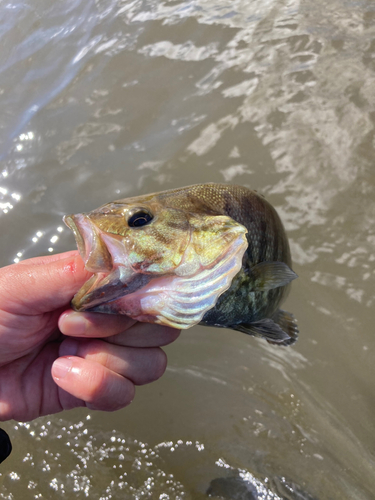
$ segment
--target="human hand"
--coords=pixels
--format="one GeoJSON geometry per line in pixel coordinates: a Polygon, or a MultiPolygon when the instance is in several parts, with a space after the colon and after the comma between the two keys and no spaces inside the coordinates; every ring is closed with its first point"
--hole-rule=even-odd
{"type": "Polygon", "coordinates": [[[26,421],[45,415],[81,406],[100,410],[113,411],[128,405],[134,397],[135,385],[142,385],[156,380],[164,373],[166,366],[166,355],[160,348],[176,339],[181,331],[159,325],[137,322],[129,317],[91,313],[77,313],[68,307],[73,296],[90,276],[77,252],[73,251],[55,255],[26,260],[0,269],[0,421],[12,419],[26,421]]]}

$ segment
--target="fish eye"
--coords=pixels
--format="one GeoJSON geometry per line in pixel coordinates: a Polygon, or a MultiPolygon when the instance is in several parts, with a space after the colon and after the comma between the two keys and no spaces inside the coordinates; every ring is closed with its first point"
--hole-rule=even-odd
{"type": "Polygon", "coordinates": [[[136,209],[131,212],[128,216],[127,222],[129,227],[140,227],[148,224],[152,221],[153,217],[151,213],[144,209],[136,209]]]}

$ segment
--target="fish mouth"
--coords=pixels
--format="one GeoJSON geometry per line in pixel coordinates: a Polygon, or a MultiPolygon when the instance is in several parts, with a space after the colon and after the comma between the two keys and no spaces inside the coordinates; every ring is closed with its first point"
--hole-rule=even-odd
{"type": "Polygon", "coordinates": [[[114,236],[102,234],[93,222],[84,213],[74,215],[68,215],[63,218],[66,225],[73,231],[79,252],[84,262],[86,269],[94,274],[81,288],[74,296],[71,303],[73,308],[77,311],[95,311],[98,306],[133,292],[148,282],[150,277],[137,273],[128,265],[123,245],[114,236]]]}
{"type": "MultiPolygon", "coordinates": [[[[114,301],[121,297],[131,294],[143,287],[151,280],[151,276],[137,273],[130,269],[120,265],[109,274],[101,273],[94,274],[81,288],[75,295],[71,302],[72,307],[77,311],[82,312],[86,311],[93,312],[103,312],[103,305],[114,301]]],[[[116,312],[106,308],[105,312],[112,313],[116,312]]]]}
{"type": "Polygon", "coordinates": [[[107,273],[113,271],[113,260],[111,255],[96,226],[92,223],[88,217],[82,214],[78,214],[76,215],[68,215],[63,218],[64,223],[73,231],[79,252],[85,264],[85,268],[90,272],[95,273],[101,272],[107,273]]]}

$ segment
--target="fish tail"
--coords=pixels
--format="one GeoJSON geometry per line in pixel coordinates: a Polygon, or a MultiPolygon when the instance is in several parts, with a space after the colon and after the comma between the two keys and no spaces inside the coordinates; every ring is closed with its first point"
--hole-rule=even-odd
{"type": "Polygon", "coordinates": [[[283,310],[282,309],[278,309],[272,318],[275,323],[279,325],[282,330],[288,334],[290,340],[286,340],[282,345],[291,345],[295,343],[298,338],[299,330],[297,325],[295,316],[291,313],[283,310]]]}
{"type": "Polygon", "coordinates": [[[242,332],[251,335],[264,338],[271,344],[286,346],[294,344],[297,340],[299,331],[293,314],[279,309],[271,318],[267,318],[248,324],[240,324],[232,326],[231,328],[242,332]]]}

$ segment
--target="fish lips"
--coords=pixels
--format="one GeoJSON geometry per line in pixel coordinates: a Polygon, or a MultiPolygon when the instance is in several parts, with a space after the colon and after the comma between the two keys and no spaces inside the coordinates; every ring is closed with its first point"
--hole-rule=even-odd
{"type": "Polygon", "coordinates": [[[66,225],[73,231],[80,254],[88,271],[95,274],[83,285],[73,298],[71,303],[73,308],[78,311],[95,311],[98,306],[133,292],[148,282],[150,277],[136,272],[124,261],[123,265],[114,265],[114,261],[119,260],[117,255],[120,242],[111,236],[102,234],[86,214],[77,214],[75,215],[68,215],[63,218],[66,225]],[[112,250],[112,254],[108,248],[108,245],[112,250]]]}
{"type": "Polygon", "coordinates": [[[85,264],[85,268],[90,272],[94,273],[101,272],[111,272],[113,269],[113,260],[111,255],[97,228],[87,215],[81,214],[74,215],[68,215],[63,218],[64,223],[73,231],[79,252],[85,264]]]}

